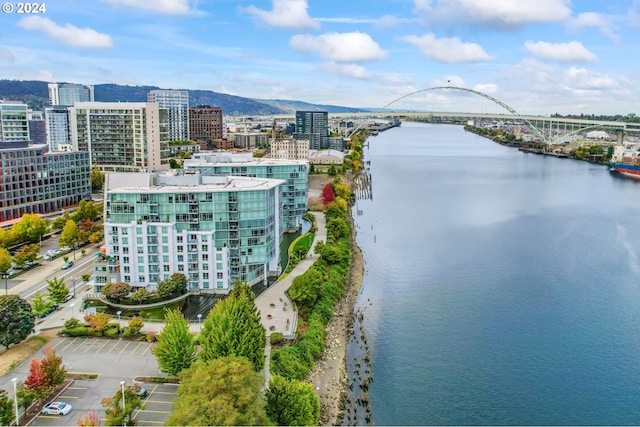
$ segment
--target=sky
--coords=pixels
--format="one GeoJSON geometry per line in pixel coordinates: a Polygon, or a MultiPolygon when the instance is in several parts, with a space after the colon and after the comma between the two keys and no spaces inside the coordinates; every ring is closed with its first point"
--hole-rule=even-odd
{"type": "MultiPolygon", "coordinates": [[[[40,80],[89,84],[112,83],[180,89],[203,89],[257,99],[284,99],[354,107],[380,108],[385,106],[431,110],[445,109],[446,98],[463,105],[462,91],[425,90],[450,85],[475,90],[500,100],[521,114],[640,114],[640,0],[47,0],[39,13],[18,13],[18,2],[5,2],[0,13],[0,79],[40,80]]],[[[469,100],[469,112],[477,107],[469,100]]]]}

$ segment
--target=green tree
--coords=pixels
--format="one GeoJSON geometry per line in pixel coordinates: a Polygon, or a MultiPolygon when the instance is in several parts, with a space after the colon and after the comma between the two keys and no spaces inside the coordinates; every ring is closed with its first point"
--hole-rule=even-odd
{"type": "Polygon", "coordinates": [[[32,296],[31,300],[31,304],[33,313],[37,317],[41,316],[45,312],[52,308],[52,301],[44,294],[39,291],[32,296]]]}
{"type": "Polygon", "coordinates": [[[131,295],[131,299],[137,303],[140,304],[144,303],[147,300],[151,297],[151,294],[144,288],[140,287],[131,295]]]}
{"type": "Polygon", "coordinates": [[[135,316],[130,319],[128,323],[128,327],[131,332],[132,335],[136,335],[139,334],[142,329],[144,325],[144,320],[139,316],[135,316]]]}
{"type": "Polygon", "coordinates": [[[106,426],[113,426],[132,425],[131,418],[131,413],[136,410],[142,408],[142,399],[138,394],[135,387],[124,387],[124,397],[123,395],[123,390],[120,386],[112,398],[105,398],[101,400],[102,405],[106,410],[106,426]]]}
{"type": "Polygon", "coordinates": [[[91,171],[91,179],[92,191],[96,192],[102,190],[104,186],[105,178],[105,174],[99,170],[97,166],[94,166],[91,171]]]}
{"type": "Polygon", "coordinates": [[[14,403],[5,390],[0,390],[0,425],[9,426],[15,420],[14,403]]]}
{"type": "Polygon", "coordinates": [[[69,219],[64,226],[58,242],[60,247],[69,246],[74,248],[79,238],[79,232],[77,224],[73,220],[69,219]]]}
{"type": "Polygon", "coordinates": [[[52,230],[62,230],[65,225],[70,218],[69,214],[68,213],[63,216],[59,217],[58,217],[52,221],[51,226],[52,230]]]}
{"type": "Polygon", "coordinates": [[[331,164],[328,171],[328,175],[331,176],[336,176],[338,173],[336,166],[334,163],[331,163],[331,164]]]}
{"type": "Polygon", "coordinates": [[[188,283],[187,279],[185,275],[181,273],[173,273],[169,279],[173,282],[175,291],[178,292],[183,293],[187,291],[187,287],[188,283]]]}
{"type": "Polygon", "coordinates": [[[99,216],[100,212],[96,206],[90,201],[84,200],[80,200],[78,209],[75,214],[75,219],[77,223],[84,219],[88,220],[92,222],[96,220],[99,216]]]}
{"type": "Polygon", "coordinates": [[[12,344],[16,344],[22,341],[30,334],[34,326],[35,318],[29,303],[16,295],[8,295],[4,296],[0,296],[0,345],[8,348],[12,344]]]}
{"type": "Polygon", "coordinates": [[[307,382],[294,380],[290,381],[280,376],[274,375],[269,382],[269,387],[265,393],[267,401],[266,411],[269,418],[278,425],[287,426],[318,426],[319,420],[320,406],[318,396],[316,395],[312,384],[307,382]]]}
{"type": "Polygon", "coordinates": [[[48,227],[45,221],[36,214],[24,214],[19,222],[15,223],[12,228],[12,230],[15,235],[20,241],[37,242],[40,240],[43,235],[47,233],[48,227]]]}
{"type": "Polygon", "coordinates": [[[182,314],[177,310],[167,310],[165,314],[165,325],[158,337],[158,343],[153,352],[156,357],[159,366],[161,370],[169,375],[176,376],[184,370],[189,368],[195,360],[196,348],[193,337],[189,331],[189,324],[182,314]]]}
{"type": "Polygon", "coordinates": [[[261,323],[260,314],[255,305],[253,291],[241,288],[247,284],[240,284],[224,299],[216,303],[205,320],[203,329],[200,335],[201,351],[200,356],[203,361],[207,362],[220,357],[232,355],[243,356],[249,359],[257,372],[264,367],[264,350],[266,343],[266,332],[261,323]]]}
{"type": "Polygon", "coordinates": [[[58,303],[63,303],[69,293],[69,291],[64,281],[64,278],[59,279],[55,277],[46,281],[48,285],[47,290],[49,294],[52,301],[58,303]]]}
{"type": "Polygon", "coordinates": [[[0,247],[5,247],[3,248],[9,247],[15,243],[17,239],[15,235],[12,231],[13,230],[6,230],[2,228],[0,228],[0,247]]]}
{"type": "Polygon", "coordinates": [[[0,248],[0,272],[4,273],[11,268],[12,264],[12,258],[8,250],[4,248],[0,248]]]}
{"type": "Polygon", "coordinates": [[[173,403],[173,410],[165,424],[171,426],[204,426],[208,425],[227,426],[242,426],[269,425],[265,410],[265,402],[261,389],[265,380],[255,372],[251,362],[244,357],[228,356],[205,363],[194,364],[191,368],[182,372],[180,384],[177,392],[178,396],[173,403]]]}

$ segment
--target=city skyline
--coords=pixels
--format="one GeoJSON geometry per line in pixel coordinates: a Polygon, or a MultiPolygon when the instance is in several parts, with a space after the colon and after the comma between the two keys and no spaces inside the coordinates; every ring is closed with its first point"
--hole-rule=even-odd
{"type": "MultiPolygon", "coordinates": [[[[640,22],[640,0],[603,2],[558,0],[520,1],[480,0],[355,0],[347,2],[335,0],[166,0],[150,2],[142,0],[102,0],[94,2],[59,0],[46,3],[46,13],[32,14],[3,13],[0,17],[0,74],[1,78],[94,84],[107,83],[157,86],[168,89],[203,89],[257,99],[286,99],[343,106],[377,108],[412,92],[435,86],[460,86],[484,92],[508,104],[522,114],[626,114],[634,112],[640,90],[636,84],[640,69],[634,55],[640,22]]],[[[439,103],[434,93],[409,98],[394,106],[429,109],[430,102],[439,103]]]]}

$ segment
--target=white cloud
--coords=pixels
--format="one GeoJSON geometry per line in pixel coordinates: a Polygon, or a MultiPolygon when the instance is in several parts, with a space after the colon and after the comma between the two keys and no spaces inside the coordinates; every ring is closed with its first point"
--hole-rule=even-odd
{"type": "Polygon", "coordinates": [[[371,79],[371,74],[363,66],[356,64],[346,64],[333,62],[323,63],[322,68],[325,70],[333,74],[337,74],[355,78],[360,79],[371,79]]]}
{"type": "Polygon", "coordinates": [[[368,34],[359,32],[353,32],[349,33],[328,33],[317,36],[305,35],[296,35],[291,38],[289,44],[292,49],[302,52],[309,52],[318,54],[323,58],[329,61],[340,62],[361,62],[377,60],[386,58],[387,54],[368,34]]]}
{"type": "Polygon", "coordinates": [[[28,71],[21,74],[20,78],[23,80],[34,80],[51,81],[55,81],[54,76],[50,71],[46,70],[41,70],[39,71],[28,71]]]}
{"type": "Polygon", "coordinates": [[[486,61],[491,59],[481,46],[475,43],[467,42],[463,42],[457,38],[444,38],[438,39],[432,34],[426,34],[420,37],[413,35],[404,36],[400,39],[415,46],[426,56],[435,61],[445,63],[464,63],[486,61]]]}
{"type": "Polygon", "coordinates": [[[146,10],[150,10],[161,14],[172,15],[185,15],[191,13],[190,0],[100,0],[103,2],[108,3],[114,6],[120,6],[138,8],[146,10]]]}
{"type": "Polygon", "coordinates": [[[491,95],[496,93],[498,92],[498,88],[496,84],[494,83],[480,83],[475,85],[473,89],[480,92],[491,95]]]}
{"type": "Polygon", "coordinates": [[[618,40],[619,38],[615,31],[618,28],[613,23],[611,19],[605,15],[593,12],[580,13],[579,15],[567,22],[568,29],[574,32],[581,31],[579,30],[594,28],[599,30],[604,35],[613,40],[618,40]]]}
{"type": "Polygon", "coordinates": [[[573,41],[566,43],[550,43],[542,41],[537,42],[529,41],[525,41],[525,49],[537,58],[559,62],[593,62],[598,60],[597,56],[592,52],[587,49],[578,41],[573,41]]]}
{"type": "Polygon", "coordinates": [[[108,34],[100,33],[90,28],[79,28],[69,24],[62,26],[47,18],[36,16],[31,16],[20,19],[17,23],[17,26],[30,31],[34,30],[43,32],[53,39],[63,43],[69,46],[80,48],[110,48],[114,46],[111,38],[108,34]]]}
{"type": "Polygon", "coordinates": [[[605,73],[599,73],[591,71],[584,68],[570,67],[564,74],[564,80],[567,87],[579,90],[599,90],[615,88],[618,84],[615,79],[605,73]]]}
{"type": "Polygon", "coordinates": [[[569,6],[571,0],[539,0],[533,1],[527,0],[521,1],[509,0],[414,0],[415,12],[421,14],[426,14],[427,18],[433,21],[464,21],[506,28],[517,27],[532,23],[539,23],[562,22],[570,18],[571,12],[569,6]]]}
{"type": "Polygon", "coordinates": [[[268,25],[276,27],[282,27],[302,30],[307,29],[316,29],[320,27],[319,22],[310,17],[307,12],[308,5],[306,0],[273,0],[273,9],[270,11],[260,9],[254,6],[250,6],[242,9],[268,25]]]}

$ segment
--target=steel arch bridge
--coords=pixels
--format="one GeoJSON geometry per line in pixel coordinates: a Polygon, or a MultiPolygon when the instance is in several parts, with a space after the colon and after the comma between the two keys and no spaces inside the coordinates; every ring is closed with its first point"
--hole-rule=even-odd
{"type": "MultiPolygon", "coordinates": [[[[616,133],[620,142],[622,135],[627,132],[640,133],[640,124],[622,122],[589,120],[539,116],[521,115],[513,108],[498,99],[480,91],[468,88],[455,86],[436,86],[415,91],[397,98],[380,108],[376,113],[383,113],[389,117],[422,118],[431,116],[446,117],[463,119],[512,120],[522,122],[543,144],[553,144],[564,140],[570,136],[587,130],[598,129],[606,130],[616,133]],[[453,90],[472,94],[488,100],[506,110],[509,114],[448,113],[406,112],[384,112],[388,107],[408,97],[421,93],[440,90],[453,90]]],[[[350,133],[349,137],[362,128],[364,121],[350,133]]]]}

